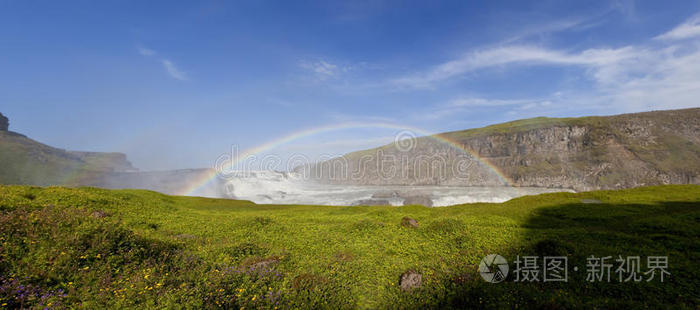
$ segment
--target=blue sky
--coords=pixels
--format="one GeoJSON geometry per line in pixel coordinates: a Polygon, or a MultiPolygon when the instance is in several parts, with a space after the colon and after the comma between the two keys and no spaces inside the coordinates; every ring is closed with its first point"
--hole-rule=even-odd
{"type": "MultiPolygon", "coordinates": [[[[349,122],[393,124],[435,132],[472,128],[505,121],[538,116],[583,116],[700,106],[700,1],[399,1],[186,1],[0,1],[0,112],[10,117],[12,129],[48,144],[66,149],[125,152],[136,166],[145,170],[211,166],[218,155],[235,145],[244,150],[301,130],[349,122]]],[[[390,142],[396,128],[362,128],[324,132],[293,141],[267,151],[271,153],[337,154],[390,142]]]]}

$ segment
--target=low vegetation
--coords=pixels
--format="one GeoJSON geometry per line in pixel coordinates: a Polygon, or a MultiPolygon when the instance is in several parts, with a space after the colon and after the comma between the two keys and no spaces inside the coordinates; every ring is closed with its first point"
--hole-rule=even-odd
{"type": "Polygon", "coordinates": [[[91,188],[0,186],[0,304],[4,307],[97,309],[107,307],[170,308],[434,308],[446,307],[487,308],[665,307],[696,308],[699,301],[700,273],[694,264],[700,256],[700,186],[681,185],[580,193],[557,193],[523,197],[499,204],[480,203],[441,208],[408,207],[346,207],[257,205],[247,201],[169,196],[142,190],[107,190],[91,188]],[[569,258],[569,282],[514,282],[512,272],[503,283],[492,284],[484,281],[475,270],[483,257],[491,253],[503,255],[511,264],[517,255],[557,255],[569,258]],[[669,274],[663,283],[659,280],[635,282],[586,282],[586,258],[590,256],[669,256],[669,274]],[[420,274],[420,287],[402,291],[399,278],[407,272],[420,274]],[[416,226],[404,227],[405,218],[416,220],[416,226]]]}

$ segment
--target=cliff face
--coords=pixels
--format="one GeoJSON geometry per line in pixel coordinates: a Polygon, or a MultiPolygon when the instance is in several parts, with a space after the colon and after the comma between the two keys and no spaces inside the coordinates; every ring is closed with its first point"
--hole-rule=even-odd
{"type": "Polygon", "coordinates": [[[660,184],[700,184],[700,108],[682,110],[660,111],[602,117],[569,118],[565,119],[539,118],[518,121],[476,129],[445,133],[429,137],[421,137],[403,146],[391,144],[381,148],[354,153],[306,168],[307,175],[315,179],[333,183],[362,184],[399,184],[403,185],[432,184],[463,186],[484,186],[503,185],[570,188],[577,190],[613,189],[660,184]],[[460,147],[449,146],[444,140],[450,141],[460,147]]]}

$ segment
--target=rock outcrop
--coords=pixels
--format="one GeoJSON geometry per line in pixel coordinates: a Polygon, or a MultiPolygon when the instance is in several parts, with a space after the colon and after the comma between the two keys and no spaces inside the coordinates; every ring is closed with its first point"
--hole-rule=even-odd
{"type": "Polygon", "coordinates": [[[356,152],[311,166],[297,168],[313,179],[334,184],[387,185],[511,186],[534,187],[567,188],[576,190],[615,189],[658,184],[700,184],[700,108],[679,110],[658,111],[602,117],[562,118],[539,118],[522,120],[476,129],[446,133],[418,138],[408,144],[409,148],[392,144],[375,149],[356,152]]]}
{"type": "Polygon", "coordinates": [[[413,228],[417,228],[419,227],[419,223],[414,219],[409,217],[403,217],[401,221],[401,225],[404,227],[413,228]]]}
{"type": "Polygon", "coordinates": [[[1,113],[0,114],[0,131],[8,131],[9,129],[9,119],[6,117],[1,113]]]}
{"type": "Polygon", "coordinates": [[[402,291],[410,291],[420,287],[422,283],[422,275],[416,271],[410,270],[404,273],[400,276],[399,283],[400,287],[402,291]]]}

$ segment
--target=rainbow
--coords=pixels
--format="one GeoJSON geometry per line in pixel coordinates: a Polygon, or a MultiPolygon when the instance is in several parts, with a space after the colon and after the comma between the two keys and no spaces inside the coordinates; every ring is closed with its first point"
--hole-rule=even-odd
{"type": "MultiPolygon", "coordinates": [[[[479,156],[476,152],[457,142],[440,135],[436,135],[419,128],[388,123],[374,122],[348,122],[344,123],[329,125],[301,130],[280,138],[268,142],[243,151],[237,156],[237,160],[231,164],[234,166],[239,164],[251,156],[265,152],[299,139],[323,133],[346,129],[369,128],[381,128],[403,130],[407,130],[435,140],[468,154],[485,166],[495,174],[504,185],[509,186],[515,183],[503,173],[502,173],[499,168],[491,163],[486,159],[479,156]]],[[[215,180],[219,176],[215,169],[210,169],[210,171],[195,179],[179,193],[180,195],[191,196],[199,190],[215,180]]]]}

